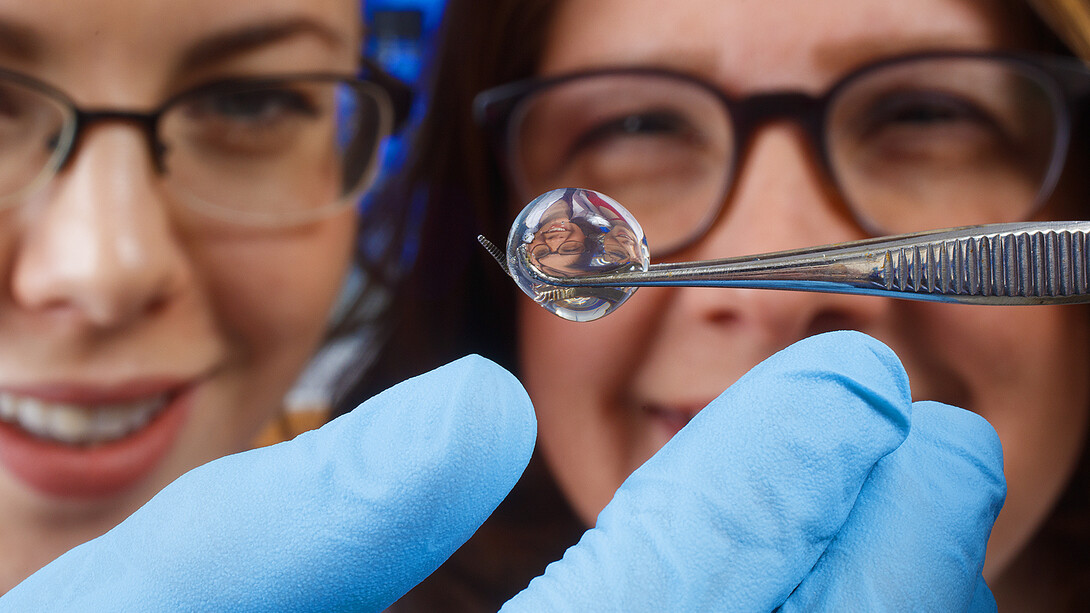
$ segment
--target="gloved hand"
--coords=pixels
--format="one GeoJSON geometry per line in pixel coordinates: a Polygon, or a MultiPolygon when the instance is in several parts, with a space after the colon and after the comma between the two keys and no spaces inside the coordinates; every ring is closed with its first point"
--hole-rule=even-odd
{"type": "Polygon", "coordinates": [[[0,598],[0,610],[21,613],[55,611],[318,611],[382,609],[428,575],[475,531],[513,486],[529,460],[537,430],[532,407],[516,378],[482,358],[471,356],[394,387],[318,430],[302,434],[292,441],[223,458],[188,472],[108,534],[71,550],[0,598]]]}
{"type": "Polygon", "coordinates": [[[996,433],[980,416],[935,403],[911,403],[907,376],[891,350],[859,333],[837,332],[802,340],[758,365],[697,416],[656,455],[628,478],[582,540],[503,608],[503,612],[570,611],[995,611],[995,603],[981,577],[986,541],[1005,494],[1001,452],[996,433]]]}
{"type": "MultiPolygon", "coordinates": [[[[600,517],[597,527],[505,607],[504,611],[768,611],[820,607],[828,610],[957,610],[969,605],[995,609],[980,575],[987,536],[1004,494],[997,438],[983,420],[954,408],[919,404],[910,430],[907,380],[896,358],[883,345],[854,332],[812,338],[776,355],[747,374],[627,481],[600,517]]],[[[447,379],[420,379],[360,414],[399,413],[359,422],[338,420],[310,438],[322,441],[291,452],[247,453],[210,464],[173,485],[110,535],[77,548],[17,588],[0,603],[15,610],[326,610],[357,605],[362,610],[381,608],[438,565],[494,506],[526,462],[527,442],[521,452],[489,452],[514,431],[533,434],[517,416],[525,410],[504,411],[512,382],[491,371],[476,392],[447,379]],[[306,491],[283,493],[280,480],[266,478],[279,453],[288,453],[284,468],[308,474],[313,481],[306,491]],[[444,408],[443,428],[415,417],[414,405],[433,395],[421,415],[444,408]],[[489,408],[476,417],[459,399],[434,398],[449,389],[489,408]],[[237,496],[235,483],[243,473],[262,475],[237,496]],[[418,486],[390,493],[409,474],[418,486]],[[388,438],[393,430],[410,439],[401,444],[388,438]],[[209,500],[216,510],[202,511],[199,501],[209,500]],[[427,428],[440,428],[446,433],[432,438],[427,428]]]]}

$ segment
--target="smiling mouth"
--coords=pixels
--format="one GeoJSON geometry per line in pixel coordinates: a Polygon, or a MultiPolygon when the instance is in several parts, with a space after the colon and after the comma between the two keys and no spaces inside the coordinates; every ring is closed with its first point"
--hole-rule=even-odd
{"type": "Polygon", "coordinates": [[[70,445],[91,445],[118,440],[145,426],[170,403],[172,395],[166,393],[137,400],[90,406],[48,401],[37,398],[0,391],[0,421],[14,425],[42,439],[70,445]]]}

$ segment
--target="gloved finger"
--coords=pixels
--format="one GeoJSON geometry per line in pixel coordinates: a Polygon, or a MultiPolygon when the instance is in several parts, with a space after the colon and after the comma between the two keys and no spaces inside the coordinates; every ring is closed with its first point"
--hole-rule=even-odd
{"type": "Polygon", "coordinates": [[[782,603],[810,570],[845,521],[866,478],[876,462],[897,447],[908,433],[910,404],[908,380],[896,356],[882,344],[857,332],[836,332],[801,341],[758,365],[692,420],[663,449],[629,477],[599,517],[595,528],[504,607],[503,611],[768,611],[782,603]]]}
{"type": "MultiPolygon", "coordinates": [[[[967,611],[978,589],[988,590],[981,578],[987,541],[1005,495],[1002,452],[996,431],[979,415],[930,401],[914,404],[911,432],[901,447],[877,463],[842,529],[812,571],[783,606],[782,612],[824,610],[847,611],[967,611]]],[[[982,592],[976,606],[983,607],[989,597],[982,592]]]]}
{"type": "Polygon", "coordinates": [[[997,603],[992,593],[982,576],[977,580],[975,591],[967,611],[970,613],[995,613],[998,609],[997,603]]]}
{"type": "Polygon", "coordinates": [[[0,601],[1,609],[16,611],[172,611],[177,610],[282,611],[380,610],[424,578],[476,530],[514,485],[529,460],[537,430],[532,408],[520,383],[504,369],[474,355],[391,388],[350,413],[292,441],[223,458],[185,474],[113,531],[69,552],[21,584],[0,601]]]}

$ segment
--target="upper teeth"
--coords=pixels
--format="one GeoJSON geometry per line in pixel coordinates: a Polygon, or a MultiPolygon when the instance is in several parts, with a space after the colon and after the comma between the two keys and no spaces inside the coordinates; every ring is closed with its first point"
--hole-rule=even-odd
{"type": "Polygon", "coordinates": [[[72,444],[96,443],[118,439],[148,423],[153,416],[166,405],[167,399],[165,395],[124,403],[91,407],[62,403],[49,402],[34,398],[0,391],[0,420],[18,425],[27,431],[41,437],[72,444]]]}

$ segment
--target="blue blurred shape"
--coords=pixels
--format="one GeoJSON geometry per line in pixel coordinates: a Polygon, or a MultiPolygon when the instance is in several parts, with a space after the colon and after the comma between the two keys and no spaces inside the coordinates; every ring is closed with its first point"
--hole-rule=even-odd
{"type": "MultiPolygon", "coordinates": [[[[413,86],[417,93],[406,131],[410,131],[423,114],[426,104],[420,85],[425,66],[431,55],[435,34],[440,24],[446,0],[369,0],[363,3],[363,12],[366,28],[365,55],[376,62],[388,72],[413,86]]],[[[402,164],[405,156],[402,134],[392,136],[386,143],[379,180],[393,172],[402,164]]]]}

